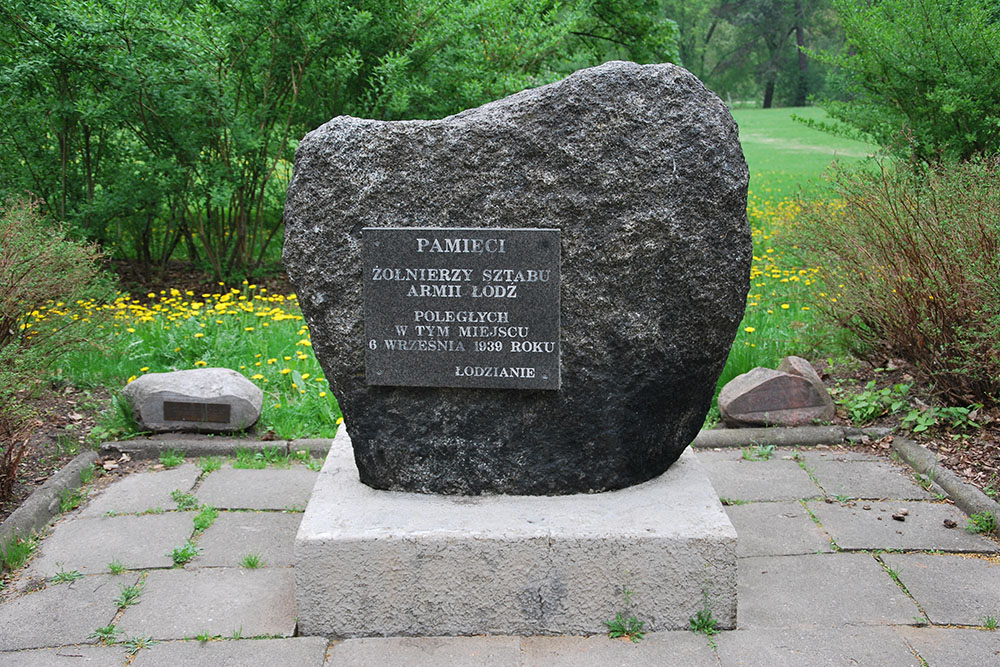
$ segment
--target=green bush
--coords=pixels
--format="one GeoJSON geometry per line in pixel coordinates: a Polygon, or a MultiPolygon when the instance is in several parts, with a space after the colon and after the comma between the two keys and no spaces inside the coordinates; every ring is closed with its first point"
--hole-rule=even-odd
{"type": "Polygon", "coordinates": [[[843,206],[814,204],[804,209],[794,233],[809,262],[825,268],[825,310],[840,325],[854,334],[852,353],[879,364],[887,358],[898,357],[913,362],[941,399],[954,404],[996,404],[1000,399],[1000,219],[1000,160],[977,159],[962,163],[938,163],[935,167],[907,165],[839,173],[833,178],[843,206]]]}
{"type": "Polygon", "coordinates": [[[9,497],[27,443],[26,430],[33,412],[25,399],[40,387],[48,365],[93,334],[94,320],[57,317],[46,320],[45,313],[57,313],[77,299],[110,297],[110,285],[101,272],[98,252],[93,246],[77,243],[66,238],[61,229],[49,225],[40,217],[36,200],[8,199],[0,208],[0,501],[9,497]]]}

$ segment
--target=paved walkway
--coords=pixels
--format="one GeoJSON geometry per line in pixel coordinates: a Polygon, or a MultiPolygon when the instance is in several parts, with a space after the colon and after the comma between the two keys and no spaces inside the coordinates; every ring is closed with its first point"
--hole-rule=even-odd
{"type": "Polygon", "coordinates": [[[964,531],[967,516],[915,482],[908,468],[863,453],[807,448],[775,450],[769,460],[750,461],[737,449],[697,452],[739,533],[739,628],[709,638],[687,631],[652,633],[636,644],[604,637],[540,637],[380,638],[328,642],[324,637],[294,637],[296,622],[292,549],[296,530],[317,473],[299,464],[287,469],[243,470],[228,466],[206,473],[191,461],[169,471],[135,473],[92,495],[86,504],[58,521],[10,587],[0,608],[0,665],[197,665],[595,665],[929,665],[946,667],[1000,665],[1000,632],[984,629],[1000,618],[1000,561],[997,541],[964,531]],[[200,533],[197,525],[201,504],[217,508],[218,516],[200,533]],[[193,544],[187,564],[175,567],[173,556],[193,544]],[[100,632],[118,641],[113,646],[96,643],[100,632]]]}

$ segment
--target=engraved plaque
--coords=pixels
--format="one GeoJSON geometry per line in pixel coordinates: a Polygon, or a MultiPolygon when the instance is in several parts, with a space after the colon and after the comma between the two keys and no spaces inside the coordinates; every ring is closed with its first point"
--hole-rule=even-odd
{"type": "Polygon", "coordinates": [[[230,404],[164,401],[163,406],[164,421],[180,421],[210,423],[230,423],[230,404]]]}
{"type": "Polygon", "coordinates": [[[559,389],[560,230],[554,229],[438,228],[364,228],[363,233],[363,284],[367,383],[374,385],[547,389],[559,389]]]}

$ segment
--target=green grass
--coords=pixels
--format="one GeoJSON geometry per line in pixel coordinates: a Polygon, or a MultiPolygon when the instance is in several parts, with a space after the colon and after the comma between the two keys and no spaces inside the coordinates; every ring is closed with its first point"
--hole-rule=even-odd
{"type": "Polygon", "coordinates": [[[204,532],[209,527],[212,525],[219,515],[219,511],[216,509],[208,505],[202,505],[199,514],[194,517],[193,522],[196,533],[204,532]]]}

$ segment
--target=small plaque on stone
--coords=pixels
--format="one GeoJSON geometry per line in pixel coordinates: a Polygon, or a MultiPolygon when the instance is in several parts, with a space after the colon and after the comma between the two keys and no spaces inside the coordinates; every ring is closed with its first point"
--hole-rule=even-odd
{"type": "Polygon", "coordinates": [[[543,389],[560,388],[559,344],[560,304],[560,230],[553,229],[446,228],[364,228],[363,233],[363,288],[366,349],[366,380],[369,385],[543,389]]]}

